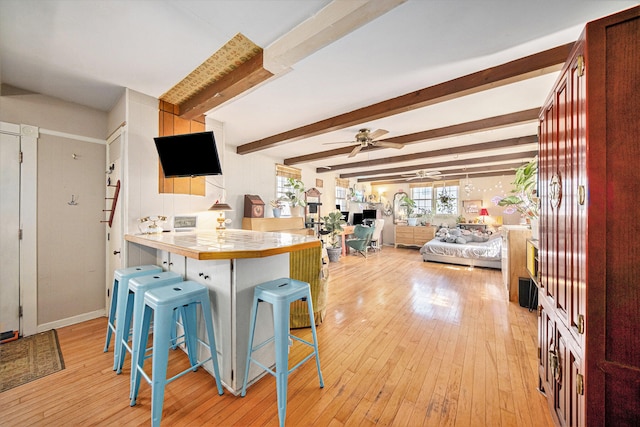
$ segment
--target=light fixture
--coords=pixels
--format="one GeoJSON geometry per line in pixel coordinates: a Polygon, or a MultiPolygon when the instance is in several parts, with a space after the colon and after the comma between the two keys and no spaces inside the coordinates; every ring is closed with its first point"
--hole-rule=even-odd
{"type": "Polygon", "coordinates": [[[225,203],[219,203],[219,201],[216,201],[208,210],[212,211],[216,211],[220,213],[217,219],[218,225],[217,229],[225,229],[225,219],[223,215],[223,212],[227,211],[231,211],[233,210],[229,204],[225,203]]]}
{"type": "Polygon", "coordinates": [[[487,209],[485,208],[481,208],[479,216],[480,215],[482,218],[482,223],[485,223],[485,217],[490,215],[487,209]]]}
{"type": "Polygon", "coordinates": [[[467,196],[470,196],[471,192],[474,190],[474,186],[469,179],[469,177],[467,173],[466,176],[464,187],[463,187],[465,192],[467,196]]]}

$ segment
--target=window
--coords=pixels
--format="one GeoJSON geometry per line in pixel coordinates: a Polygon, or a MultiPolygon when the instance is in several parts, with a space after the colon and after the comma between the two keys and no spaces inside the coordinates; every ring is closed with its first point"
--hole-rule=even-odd
{"type": "Polygon", "coordinates": [[[343,211],[348,211],[347,201],[347,197],[349,185],[349,181],[346,179],[336,178],[335,187],[335,203],[336,207],[339,206],[339,210],[345,212],[343,211]]]}
{"type": "MultiPolygon", "coordinates": [[[[276,199],[286,198],[286,193],[288,189],[286,186],[288,178],[293,178],[301,180],[301,170],[296,168],[279,164],[276,164],[276,199]]],[[[290,216],[291,212],[290,207],[288,203],[284,203],[283,206],[281,216],[290,216]]]]}
{"type": "Polygon", "coordinates": [[[433,187],[431,185],[427,186],[411,187],[411,198],[416,202],[416,207],[420,212],[429,213],[434,212],[433,205],[433,187]]]}
{"type": "Polygon", "coordinates": [[[419,183],[410,185],[410,196],[416,203],[416,207],[426,214],[431,213],[437,215],[458,215],[459,189],[459,183],[456,181],[450,181],[445,183],[419,183]]]}

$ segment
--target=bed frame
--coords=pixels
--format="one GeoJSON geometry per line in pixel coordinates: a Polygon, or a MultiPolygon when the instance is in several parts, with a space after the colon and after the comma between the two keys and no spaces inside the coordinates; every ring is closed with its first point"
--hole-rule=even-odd
{"type": "Polygon", "coordinates": [[[456,264],[474,267],[484,267],[498,269],[502,269],[502,264],[501,260],[489,261],[491,260],[481,260],[469,258],[450,256],[445,255],[427,254],[422,254],[423,262],[436,262],[443,263],[456,264]]]}

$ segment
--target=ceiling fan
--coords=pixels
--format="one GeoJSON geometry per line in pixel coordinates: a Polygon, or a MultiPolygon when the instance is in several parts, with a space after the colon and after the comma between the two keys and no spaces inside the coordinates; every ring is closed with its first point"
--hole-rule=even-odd
{"type": "Polygon", "coordinates": [[[440,177],[441,172],[437,171],[436,171],[417,170],[414,174],[410,175],[403,175],[401,176],[406,177],[406,181],[409,181],[415,179],[426,179],[441,180],[441,175],[440,177]]]}
{"type": "Polygon", "coordinates": [[[389,132],[387,130],[379,129],[372,132],[369,128],[361,128],[355,136],[355,142],[358,143],[349,154],[348,157],[353,157],[357,154],[364,148],[371,146],[377,146],[382,147],[399,149],[404,147],[404,144],[395,143],[376,140],[389,132]]]}

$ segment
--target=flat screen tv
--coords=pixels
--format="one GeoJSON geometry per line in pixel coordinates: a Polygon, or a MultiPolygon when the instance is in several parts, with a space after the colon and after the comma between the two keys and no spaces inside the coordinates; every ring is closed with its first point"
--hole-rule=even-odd
{"type": "Polygon", "coordinates": [[[377,211],[375,210],[364,209],[362,213],[363,215],[363,219],[376,219],[377,213],[377,211]]]}
{"type": "Polygon", "coordinates": [[[215,139],[212,131],[205,132],[167,136],[155,137],[154,140],[165,177],[190,177],[210,175],[221,175],[222,171],[215,142],[215,139]]]}

